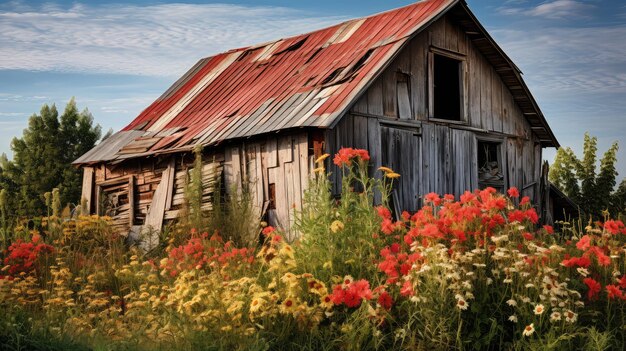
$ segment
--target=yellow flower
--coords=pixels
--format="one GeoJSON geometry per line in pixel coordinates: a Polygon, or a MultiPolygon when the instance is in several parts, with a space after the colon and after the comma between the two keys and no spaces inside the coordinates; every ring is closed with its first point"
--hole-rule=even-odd
{"type": "Polygon", "coordinates": [[[254,299],[253,299],[250,305],[250,312],[253,313],[259,310],[262,306],[264,300],[260,298],[256,298],[254,299]]]}
{"type": "Polygon", "coordinates": [[[320,167],[316,168],[312,171],[315,173],[321,174],[324,173],[325,169],[324,167],[320,167]]]}
{"type": "Polygon", "coordinates": [[[395,179],[400,177],[400,174],[393,172],[389,172],[391,173],[387,173],[386,172],[385,177],[392,179],[395,179]]]}
{"type": "Polygon", "coordinates": [[[286,244],[280,249],[279,254],[285,256],[286,256],[292,259],[294,258],[294,255],[293,250],[291,246],[287,244],[286,244]]]}
{"type": "Polygon", "coordinates": [[[382,166],[377,169],[386,173],[393,173],[394,171],[390,168],[382,166]]]}
{"type": "Polygon", "coordinates": [[[287,298],[281,303],[280,308],[281,313],[286,314],[290,314],[294,312],[297,309],[295,300],[291,298],[287,298]]]}
{"type": "Polygon", "coordinates": [[[324,160],[330,156],[330,154],[326,153],[322,155],[316,159],[315,163],[322,163],[324,160]]]}
{"type": "Polygon", "coordinates": [[[344,225],[341,221],[337,220],[336,220],[332,222],[330,228],[333,233],[336,233],[344,229],[345,226],[344,225]]]}
{"type": "Polygon", "coordinates": [[[329,309],[333,307],[333,305],[334,305],[330,295],[326,295],[322,297],[321,296],[320,306],[321,306],[326,309],[329,309]]]}

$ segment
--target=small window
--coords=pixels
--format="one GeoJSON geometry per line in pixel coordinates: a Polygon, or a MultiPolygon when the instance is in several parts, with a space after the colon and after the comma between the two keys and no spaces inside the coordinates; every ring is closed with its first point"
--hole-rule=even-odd
{"type": "Polygon", "coordinates": [[[462,121],[461,100],[461,65],[462,61],[449,57],[437,54],[434,54],[433,61],[433,108],[432,117],[439,119],[462,121]]]}
{"type": "Polygon", "coordinates": [[[479,140],[477,145],[478,149],[477,162],[478,160],[478,180],[479,188],[483,189],[487,187],[492,187],[500,192],[504,192],[504,171],[501,153],[501,143],[499,142],[483,141],[479,140]]]}

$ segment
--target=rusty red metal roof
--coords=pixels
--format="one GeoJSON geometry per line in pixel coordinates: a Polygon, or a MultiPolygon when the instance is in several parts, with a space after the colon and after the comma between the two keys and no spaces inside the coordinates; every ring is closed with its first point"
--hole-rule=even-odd
{"type": "Polygon", "coordinates": [[[120,149],[102,146],[106,150],[93,150],[74,162],[80,164],[160,153],[191,150],[195,145],[211,145],[230,139],[245,137],[291,128],[308,127],[329,127],[339,118],[412,36],[460,1],[454,0],[427,0],[364,18],[356,19],[309,33],[258,45],[233,50],[200,60],[180,79],[118,134],[143,131],[142,136],[134,139],[120,149]]]}

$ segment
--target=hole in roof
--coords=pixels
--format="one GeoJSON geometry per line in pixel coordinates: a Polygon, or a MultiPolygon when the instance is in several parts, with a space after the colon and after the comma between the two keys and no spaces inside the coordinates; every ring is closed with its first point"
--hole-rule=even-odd
{"type": "Polygon", "coordinates": [[[225,116],[225,118],[230,118],[234,117],[238,113],[240,109],[238,109],[234,111],[225,116]]]}
{"type": "Polygon", "coordinates": [[[292,51],[299,50],[297,49],[301,48],[308,38],[308,36],[305,37],[292,44],[285,49],[278,52],[274,54],[274,56],[277,55],[287,52],[292,51]]]}
{"type": "Polygon", "coordinates": [[[370,49],[366,51],[366,52],[352,67],[346,76],[347,77],[351,76],[357,73],[358,70],[363,67],[372,54],[374,50],[375,49],[370,49]]]}
{"type": "Polygon", "coordinates": [[[310,83],[317,78],[317,75],[309,77],[303,86],[308,86],[309,84],[310,83]]]}
{"type": "Polygon", "coordinates": [[[245,58],[247,57],[255,51],[258,49],[256,48],[252,48],[254,49],[248,49],[243,52],[237,59],[237,61],[241,61],[245,58]]]}
{"type": "Polygon", "coordinates": [[[305,64],[310,62],[324,49],[323,47],[319,47],[307,60],[305,63],[305,64]]]}
{"type": "Polygon", "coordinates": [[[341,72],[346,68],[344,67],[339,67],[329,74],[321,83],[323,85],[329,84],[330,83],[339,76],[341,72]]]}

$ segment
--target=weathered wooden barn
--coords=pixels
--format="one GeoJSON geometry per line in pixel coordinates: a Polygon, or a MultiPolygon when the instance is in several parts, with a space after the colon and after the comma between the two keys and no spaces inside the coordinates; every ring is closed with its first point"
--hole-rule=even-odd
{"type": "Polygon", "coordinates": [[[460,194],[465,190],[492,186],[501,190],[514,186],[535,200],[544,197],[545,186],[542,182],[542,148],[560,146],[522,78],[521,72],[489,35],[462,0],[427,0],[368,17],[352,20],[310,33],[234,50],[202,59],[126,127],[98,145],[74,162],[84,168],[83,197],[88,200],[91,211],[112,215],[120,229],[128,230],[132,225],[160,229],[164,222],[180,215],[185,178],[193,159],[192,150],[197,145],[204,146],[207,200],[210,196],[214,175],[221,176],[226,186],[249,184],[258,211],[272,223],[288,230],[293,221],[293,210],[301,207],[303,194],[316,157],[326,152],[333,153],[342,147],[364,148],[370,151],[372,172],[382,164],[402,173],[395,189],[398,207],[409,210],[419,209],[422,196],[430,192],[460,194]]]}

